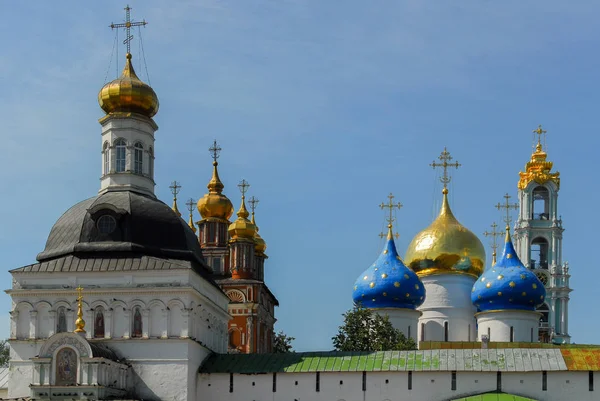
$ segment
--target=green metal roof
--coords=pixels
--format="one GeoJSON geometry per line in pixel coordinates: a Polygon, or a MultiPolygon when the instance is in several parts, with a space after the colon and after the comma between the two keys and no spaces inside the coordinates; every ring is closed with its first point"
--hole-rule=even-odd
{"type": "Polygon", "coordinates": [[[515,372],[538,371],[563,371],[568,370],[560,350],[555,348],[535,349],[531,348],[513,349],[441,349],[410,351],[350,352],[326,352],[271,354],[213,354],[201,367],[200,373],[235,373],[248,374],[280,372],[285,373],[336,372],[367,371],[371,372],[384,371],[494,371],[515,372]]]}

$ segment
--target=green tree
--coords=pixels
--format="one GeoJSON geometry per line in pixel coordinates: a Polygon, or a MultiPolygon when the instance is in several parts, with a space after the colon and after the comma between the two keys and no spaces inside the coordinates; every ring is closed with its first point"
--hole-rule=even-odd
{"type": "Polygon", "coordinates": [[[344,320],[344,324],[338,328],[338,332],[332,339],[334,348],[339,351],[371,351],[394,350],[412,350],[417,348],[415,342],[412,338],[408,338],[399,330],[393,327],[388,316],[382,316],[355,304],[354,308],[343,314],[344,320]]]}
{"type": "Polygon", "coordinates": [[[10,348],[8,342],[5,340],[0,340],[0,367],[8,367],[9,362],[10,358],[10,348]]]}
{"type": "Polygon", "coordinates": [[[282,330],[277,333],[274,332],[273,351],[275,353],[284,353],[293,352],[292,346],[292,342],[296,338],[289,336],[287,336],[282,330]]]}

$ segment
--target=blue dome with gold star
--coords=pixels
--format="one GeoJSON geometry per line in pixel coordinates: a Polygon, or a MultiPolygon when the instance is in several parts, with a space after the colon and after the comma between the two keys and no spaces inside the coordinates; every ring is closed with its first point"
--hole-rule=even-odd
{"type": "Polygon", "coordinates": [[[376,261],[366,270],[360,276],[355,282],[353,294],[354,303],[367,308],[403,308],[414,309],[422,304],[425,298],[425,289],[417,275],[404,264],[397,253],[390,224],[386,243],[382,252],[376,261]]]}
{"type": "Polygon", "coordinates": [[[493,310],[523,310],[534,311],[536,306],[543,303],[546,295],[544,286],[532,271],[525,267],[516,254],[507,226],[506,240],[502,256],[495,265],[485,271],[481,277],[474,284],[471,297],[473,304],[483,312],[493,310]]]}

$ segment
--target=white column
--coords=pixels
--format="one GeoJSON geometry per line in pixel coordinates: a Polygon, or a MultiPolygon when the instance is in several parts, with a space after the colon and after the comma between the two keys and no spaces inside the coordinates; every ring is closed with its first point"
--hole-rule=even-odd
{"type": "Polygon", "coordinates": [[[10,338],[14,340],[17,336],[17,328],[19,311],[18,310],[14,310],[10,312],[9,311],[10,317],[10,338]]]}
{"type": "Polygon", "coordinates": [[[191,322],[190,315],[190,309],[188,308],[183,308],[181,312],[182,314],[183,323],[181,328],[180,337],[185,338],[189,338],[190,336],[190,320],[191,322]]]}
{"type": "Polygon", "coordinates": [[[107,309],[104,313],[104,325],[105,329],[104,338],[109,339],[112,337],[112,324],[113,314],[111,309],[107,309]]]}
{"type": "Polygon", "coordinates": [[[56,320],[57,312],[54,310],[50,310],[49,313],[49,322],[50,326],[48,336],[49,337],[55,334],[56,328],[56,320]]]}
{"type": "Polygon", "coordinates": [[[132,312],[130,308],[124,308],[124,312],[125,328],[123,335],[123,338],[130,338],[131,328],[132,328],[131,313],[132,312]]]}
{"type": "Polygon", "coordinates": [[[37,311],[31,311],[29,312],[30,316],[30,325],[29,338],[34,340],[37,336],[37,311]]]}
{"type": "Polygon", "coordinates": [[[74,319],[75,313],[73,310],[69,310],[66,312],[67,326],[67,332],[73,332],[74,330],[74,319]]]}
{"type": "Polygon", "coordinates": [[[166,309],[162,309],[161,312],[162,313],[161,318],[162,329],[161,338],[168,338],[168,329],[169,325],[168,314],[166,309]]]}
{"type": "Polygon", "coordinates": [[[567,334],[566,329],[566,309],[567,301],[565,296],[560,299],[561,303],[561,334],[567,334]]]}

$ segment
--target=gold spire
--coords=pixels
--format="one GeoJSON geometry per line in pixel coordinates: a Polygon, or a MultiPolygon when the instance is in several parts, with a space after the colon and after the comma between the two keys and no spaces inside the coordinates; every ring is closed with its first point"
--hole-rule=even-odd
{"type": "Polygon", "coordinates": [[[189,219],[188,224],[194,233],[197,231],[194,225],[193,218],[193,212],[196,201],[192,198],[190,198],[186,203],[189,213],[189,219]]]}
{"type": "Polygon", "coordinates": [[[505,243],[511,242],[510,229],[509,225],[507,224],[505,228],[506,232],[505,241],[505,243]]]}
{"type": "Polygon", "coordinates": [[[240,238],[253,239],[256,232],[256,225],[247,219],[251,215],[246,208],[245,201],[245,194],[250,185],[248,184],[246,180],[242,180],[238,186],[242,194],[240,208],[237,213],[238,218],[234,222],[229,225],[228,232],[233,240],[240,238]]]}
{"type": "Polygon", "coordinates": [[[177,196],[181,188],[181,187],[177,181],[173,181],[169,187],[171,190],[172,195],[173,193],[173,201],[172,210],[180,217],[181,217],[181,213],[178,209],[177,202],[177,196]]]}
{"type": "MultiPolygon", "coordinates": [[[[387,196],[389,200],[387,204],[382,202],[379,206],[382,210],[384,209],[388,209],[388,215],[385,220],[388,222],[388,226],[387,241],[394,238],[399,238],[399,234],[397,233],[394,234],[392,230],[393,223],[395,220],[393,213],[394,209],[400,209],[404,206],[400,202],[394,203],[393,200],[395,196],[391,193],[387,196]]],[[[385,233],[379,233],[380,239],[387,235],[385,233]]]]}
{"type": "Polygon", "coordinates": [[[255,225],[256,229],[256,232],[254,236],[255,247],[255,251],[259,254],[263,255],[267,247],[266,243],[259,233],[259,228],[256,224],[255,219],[255,210],[260,200],[252,196],[249,201],[251,209],[251,223],[255,225]]]}
{"type": "Polygon", "coordinates": [[[207,186],[209,193],[204,195],[198,202],[197,207],[200,214],[203,219],[215,219],[224,221],[228,221],[232,214],[233,214],[234,208],[230,200],[224,195],[222,193],[224,186],[220,179],[217,168],[218,164],[217,160],[219,156],[221,149],[215,140],[209,150],[211,152],[213,160],[213,170],[211,179],[207,186]]]}
{"type": "Polygon", "coordinates": [[[547,161],[547,154],[543,149],[541,137],[546,134],[547,131],[542,129],[540,124],[537,129],[532,132],[538,135],[537,144],[529,162],[528,161],[525,167],[525,172],[519,172],[520,178],[518,185],[519,190],[525,189],[532,181],[542,185],[549,181],[554,182],[559,189],[560,183],[559,172],[551,172],[554,163],[547,161]]]}
{"type": "Polygon", "coordinates": [[[491,247],[493,251],[492,256],[492,266],[496,264],[497,251],[498,245],[497,241],[497,237],[501,235],[502,233],[503,232],[499,231],[496,230],[498,226],[496,222],[493,222],[491,225],[492,230],[488,232],[489,231],[486,231],[482,234],[487,237],[492,237],[492,242],[491,247]]]}
{"type": "Polygon", "coordinates": [[[80,285],[78,288],[77,286],[78,298],[77,297],[78,305],[78,310],[77,315],[78,317],[75,323],[76,329],[73,331],[76,333],[86,333],[85,328],[85,322],[83,318],[83,305],[82,303],[83,297],[82,293],[83,289],[80,285]]]}

